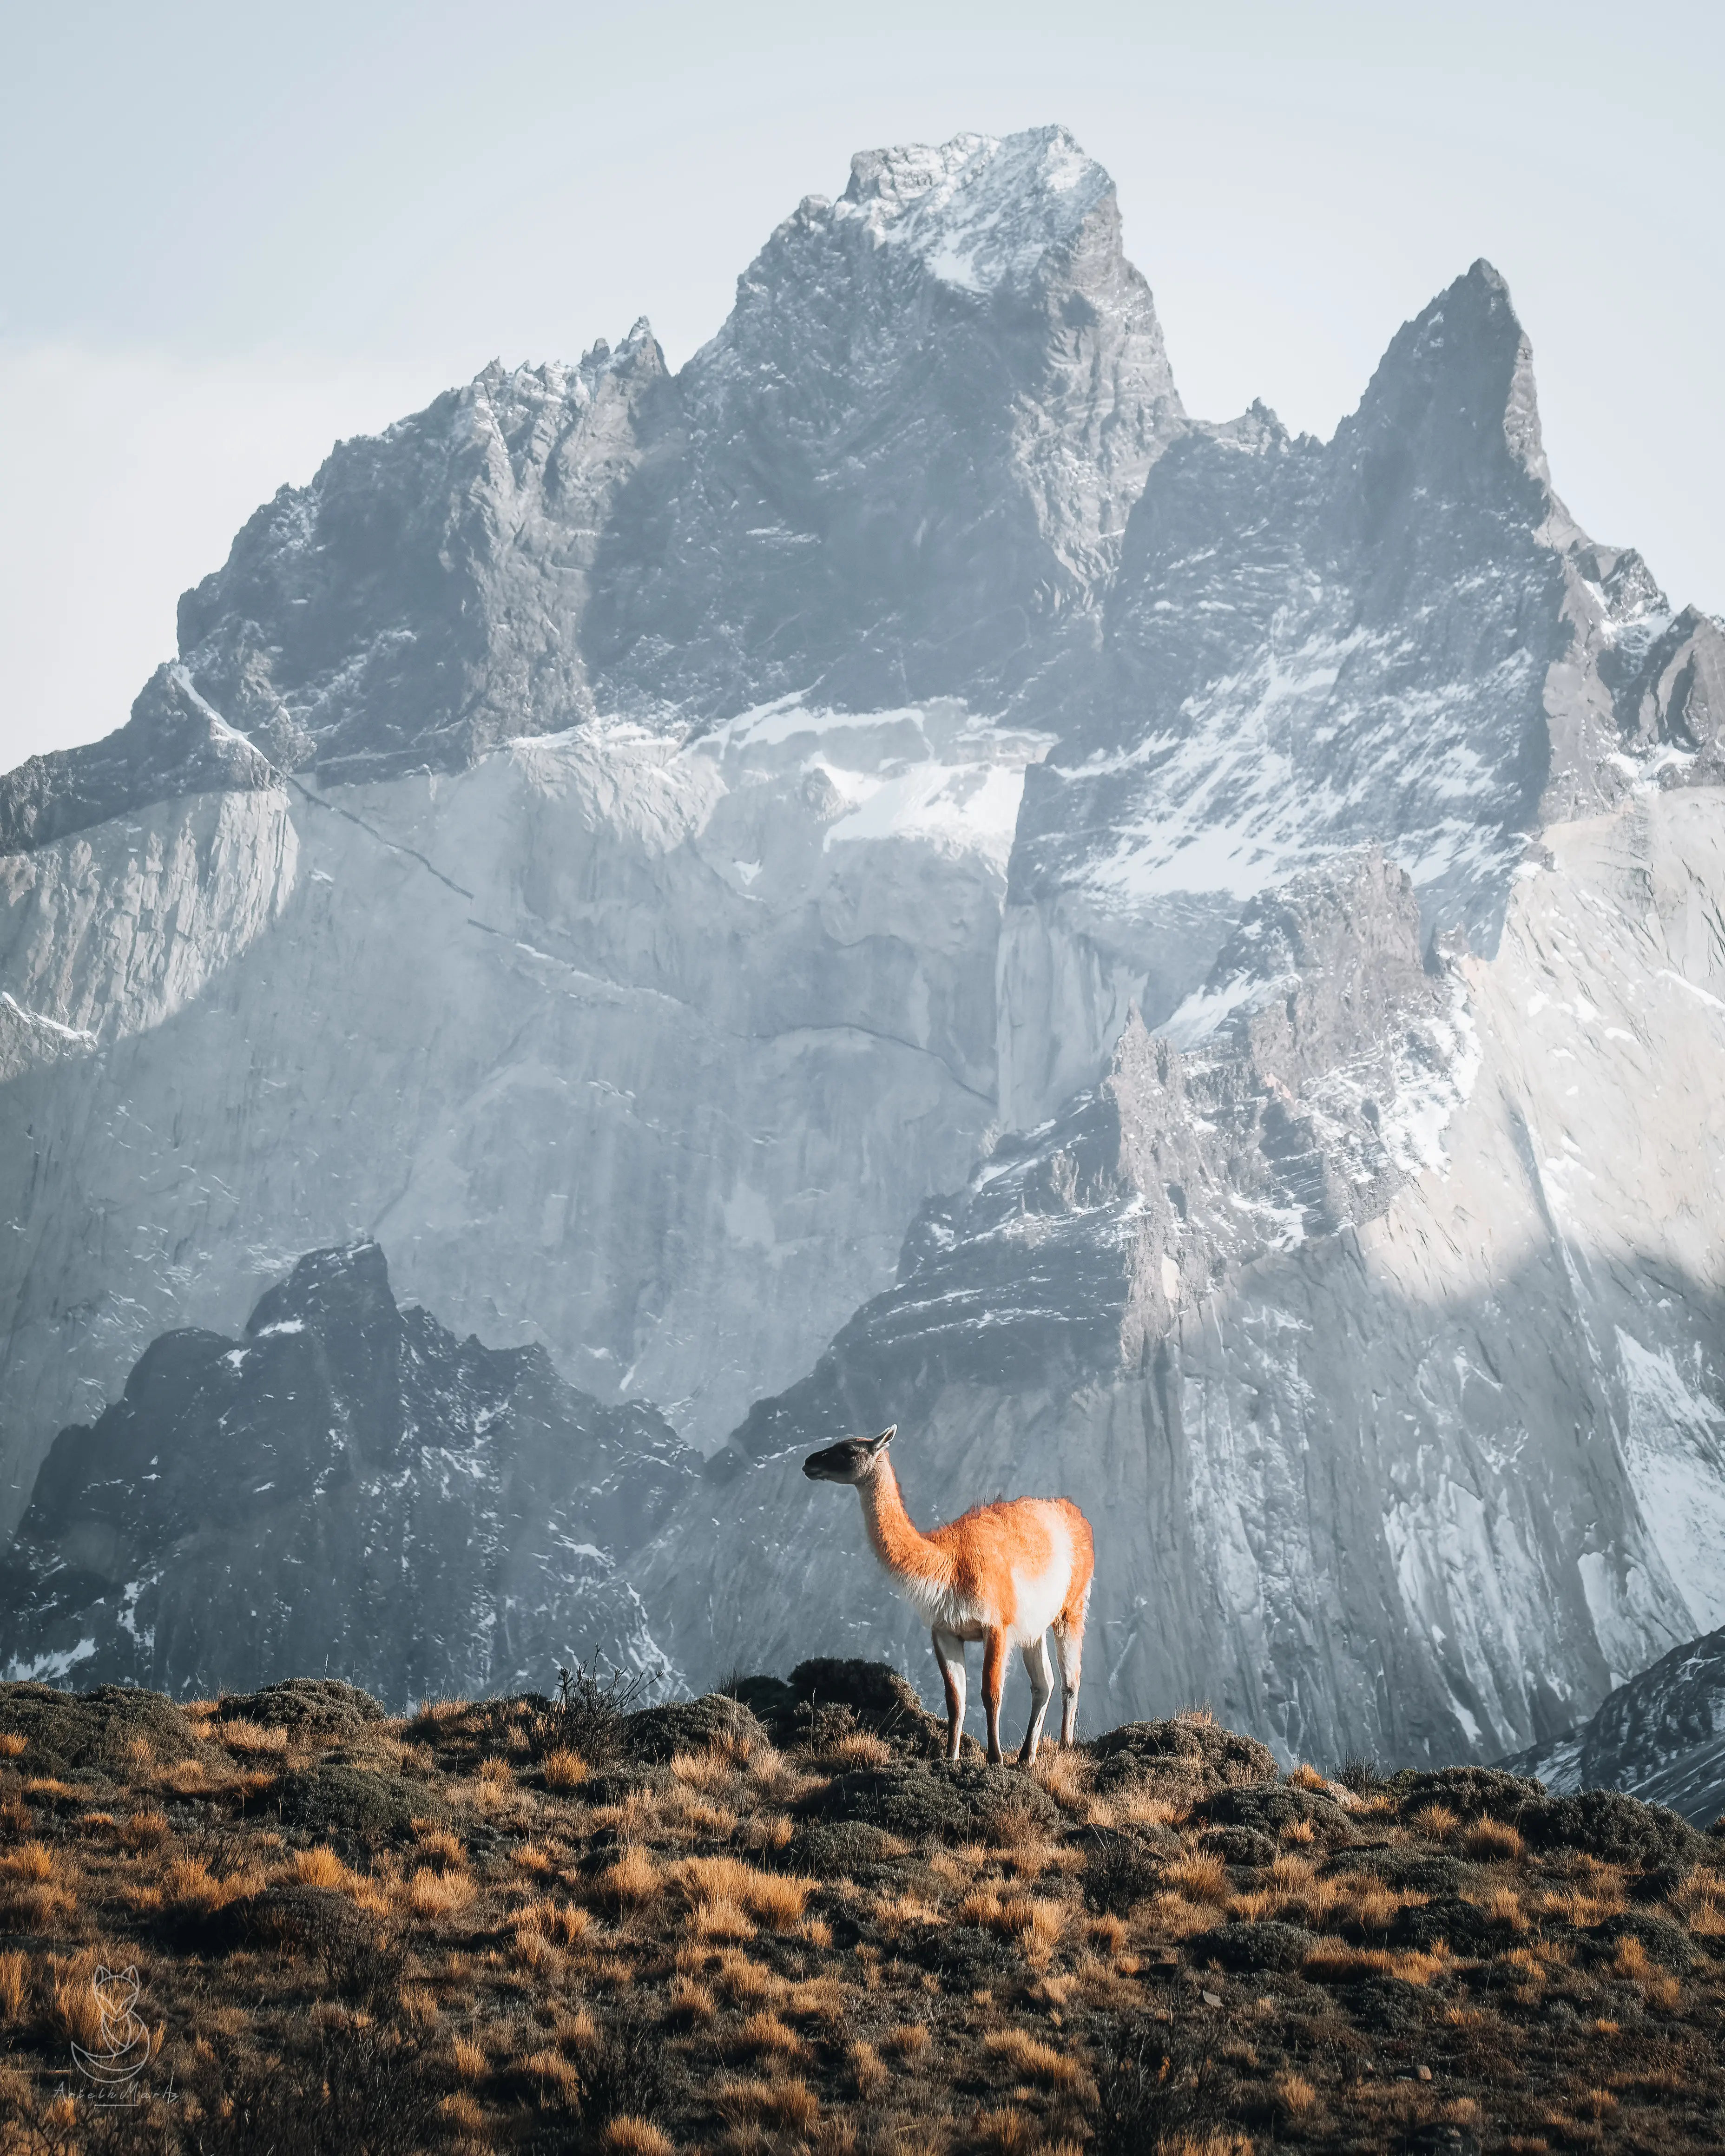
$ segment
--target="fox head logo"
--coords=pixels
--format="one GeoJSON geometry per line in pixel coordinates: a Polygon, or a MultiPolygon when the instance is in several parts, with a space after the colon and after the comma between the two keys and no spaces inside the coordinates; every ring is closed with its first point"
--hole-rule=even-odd
{"type": "Polygon", "coordinates": [[[95,2051],[74,2042],[71,2048],[75,2062],[83,2076],[113,2097],[129,2088],[148,2061],[151,2046],[148,2029],[135,2011],[140,1985],[136,1964],[117,1971],[99,1964],[91,1979],[91,1991],[100,2013],[102,2049],[95,2051]]]}

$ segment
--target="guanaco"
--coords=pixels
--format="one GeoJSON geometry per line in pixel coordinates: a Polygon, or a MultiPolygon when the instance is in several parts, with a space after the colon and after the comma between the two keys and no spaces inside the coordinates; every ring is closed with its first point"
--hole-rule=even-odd
{"type": "Polygon", "coordinates": [[[872,1438],[850,1438],[807,1457],[803,1471],[810,1479],[852,1485],[859,1492],[870,1543],[898,1589],[928,1621],[947,1702],[947,1757],[958,1758],[966,1703],[965,1641],[984,1642],[983,1685],[989,1761],[1002,1761],[999,1726],[1005,1657],[1009,1645],[1019,1645],[1033,1693],[1030,1718],[1018,1762],[1027,1768],[1036,1756],[1052,1688],[1045,1634],[1052,1628],[1061,1673],[1063,1745],[1073,1741],[1080,1686],[1083,1635],[1094,1567],[1093,1533],[1083,1513],[1066,1499],[1022,1498],[979,1506],[924,1535],[908,1517],[888,1454],[896,1424],[872,1438]]]}

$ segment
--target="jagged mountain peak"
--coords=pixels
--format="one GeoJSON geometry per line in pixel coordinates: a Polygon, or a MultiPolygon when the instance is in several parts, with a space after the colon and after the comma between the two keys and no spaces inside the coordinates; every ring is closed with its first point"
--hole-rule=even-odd
{"type": "MultiPolygon", "coordinates": [[[[1418,483],[1481,496],[1500,495],[1506,481],[1520,475],[1545,502],[1529,498],[1537,523],[1540,506],[1550,512],[1550,475],[1543,449],[1531,346],[1502,273],[1481,257],[1395,334],[1355,411],[1338,429],[1335,445],[1341,456],[1381,462],[1385,444],[1393,444],[1397,473],[1418,471],[1418,483]]],[[[1367,485],[1384,490],[1390,475],[1375,466],[1367,475],[1367,485]]],[[[1567,512],[1556,512],[1567,528],[1567,512]]]]}
{"type": "Polygon", "coordinates": [[[49,1454],[13,1549],[0,1557],[0,1663],[8,1676],[154,1682],[172,1691],[241,1688],[287,1661],[346,1667],[383,1697],[404,1702],[429,1689],[547,1683],[557,1663],[603,1646],[618,1661],[657,1664],[639,1602],[618,1568],[691,1484],[693,1460],[646,1402],[611,1408],[562,1383],[542,1348],[494,1349],[449,1331],[424,1309],[397,1307],[382,1249],[368,1240],[310,1252],[258,1302],[241,1340],[185,1327],[154,1340],[95,1424],[64,1430],[49,1454]]]}
{"type": "Polygon", "coordinates": [[[904,246],[922,256],[937,277],[955,288],[979,293],[1029,281],[1051,252],[1072,246],[1093,210],[1113,197],[1113,182],[1061,126],[1051,126],[1000,138],[966,132],[937,147],[918,145],[860,152],[853,158],[850,186],[832,213],[835,220],[859,217],[875,244],[904,246]]]}

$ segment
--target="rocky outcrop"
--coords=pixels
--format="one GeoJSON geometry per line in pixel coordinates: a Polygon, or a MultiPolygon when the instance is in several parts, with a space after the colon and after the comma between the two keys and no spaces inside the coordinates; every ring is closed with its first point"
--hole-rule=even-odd
{"type": "Polygon", "coordinates": [[[1711,1827],[1725,1811],[1725,1628],[1674,1649],[1654,1665],[1615,1690],[1588,1722],[1500,1762],[1507,1773],[1537,1776],[1560,1795],[1594,1789],[1624,1790],[1647,1803],[1668,1806],[1699,1827],[1711,1827]]]}
{"type": "Polygon", "coordinates": [[[207,793],[263,789],[276,784],[277,775],[267,757],[204,701],[183,665],[163,665],[136,698],[128,724],[96,744],[32,757],[0,779],[0,855],[18,855],[162,803],[207,793]]]}
{"type": "Polygon", "coordinates": [[[542,1349],[493,1350],[449,1333],[424,1311],[397,1307],[381,1250],[366,1245],[310,1255],[259,1301],[239,1341],[190,1330],[157,1339],[95,1426],[64,1430],[49,1455],[15,1542],[0,1564],[0,1661],[8,1678],[141,1685],[178,1695],[248,1691],[294,1668],[334,1669],[402,1709],[424,1695],[551,1688],[557,1666],[599,1656],[675,1685],[626,1578],[627,1561],[660,1524],[691,1476],[691,1457],[657,1414],[640,1404],[610,1409],[562,1383],[542,1349]]]}

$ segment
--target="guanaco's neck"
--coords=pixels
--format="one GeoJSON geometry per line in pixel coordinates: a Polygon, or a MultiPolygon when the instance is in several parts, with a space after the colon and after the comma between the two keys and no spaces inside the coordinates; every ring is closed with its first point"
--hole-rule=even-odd
{"type": "Polygon", "coordinates": [[[866,1532],[875,1553],[888,1571],[906,1580],[945,1583],[952,1571],[952,1560],[919,1532],[907,1514],[891,1461],[883,1455],[871,1475],[856,1486],[862,1506],[866,1532]]]}

